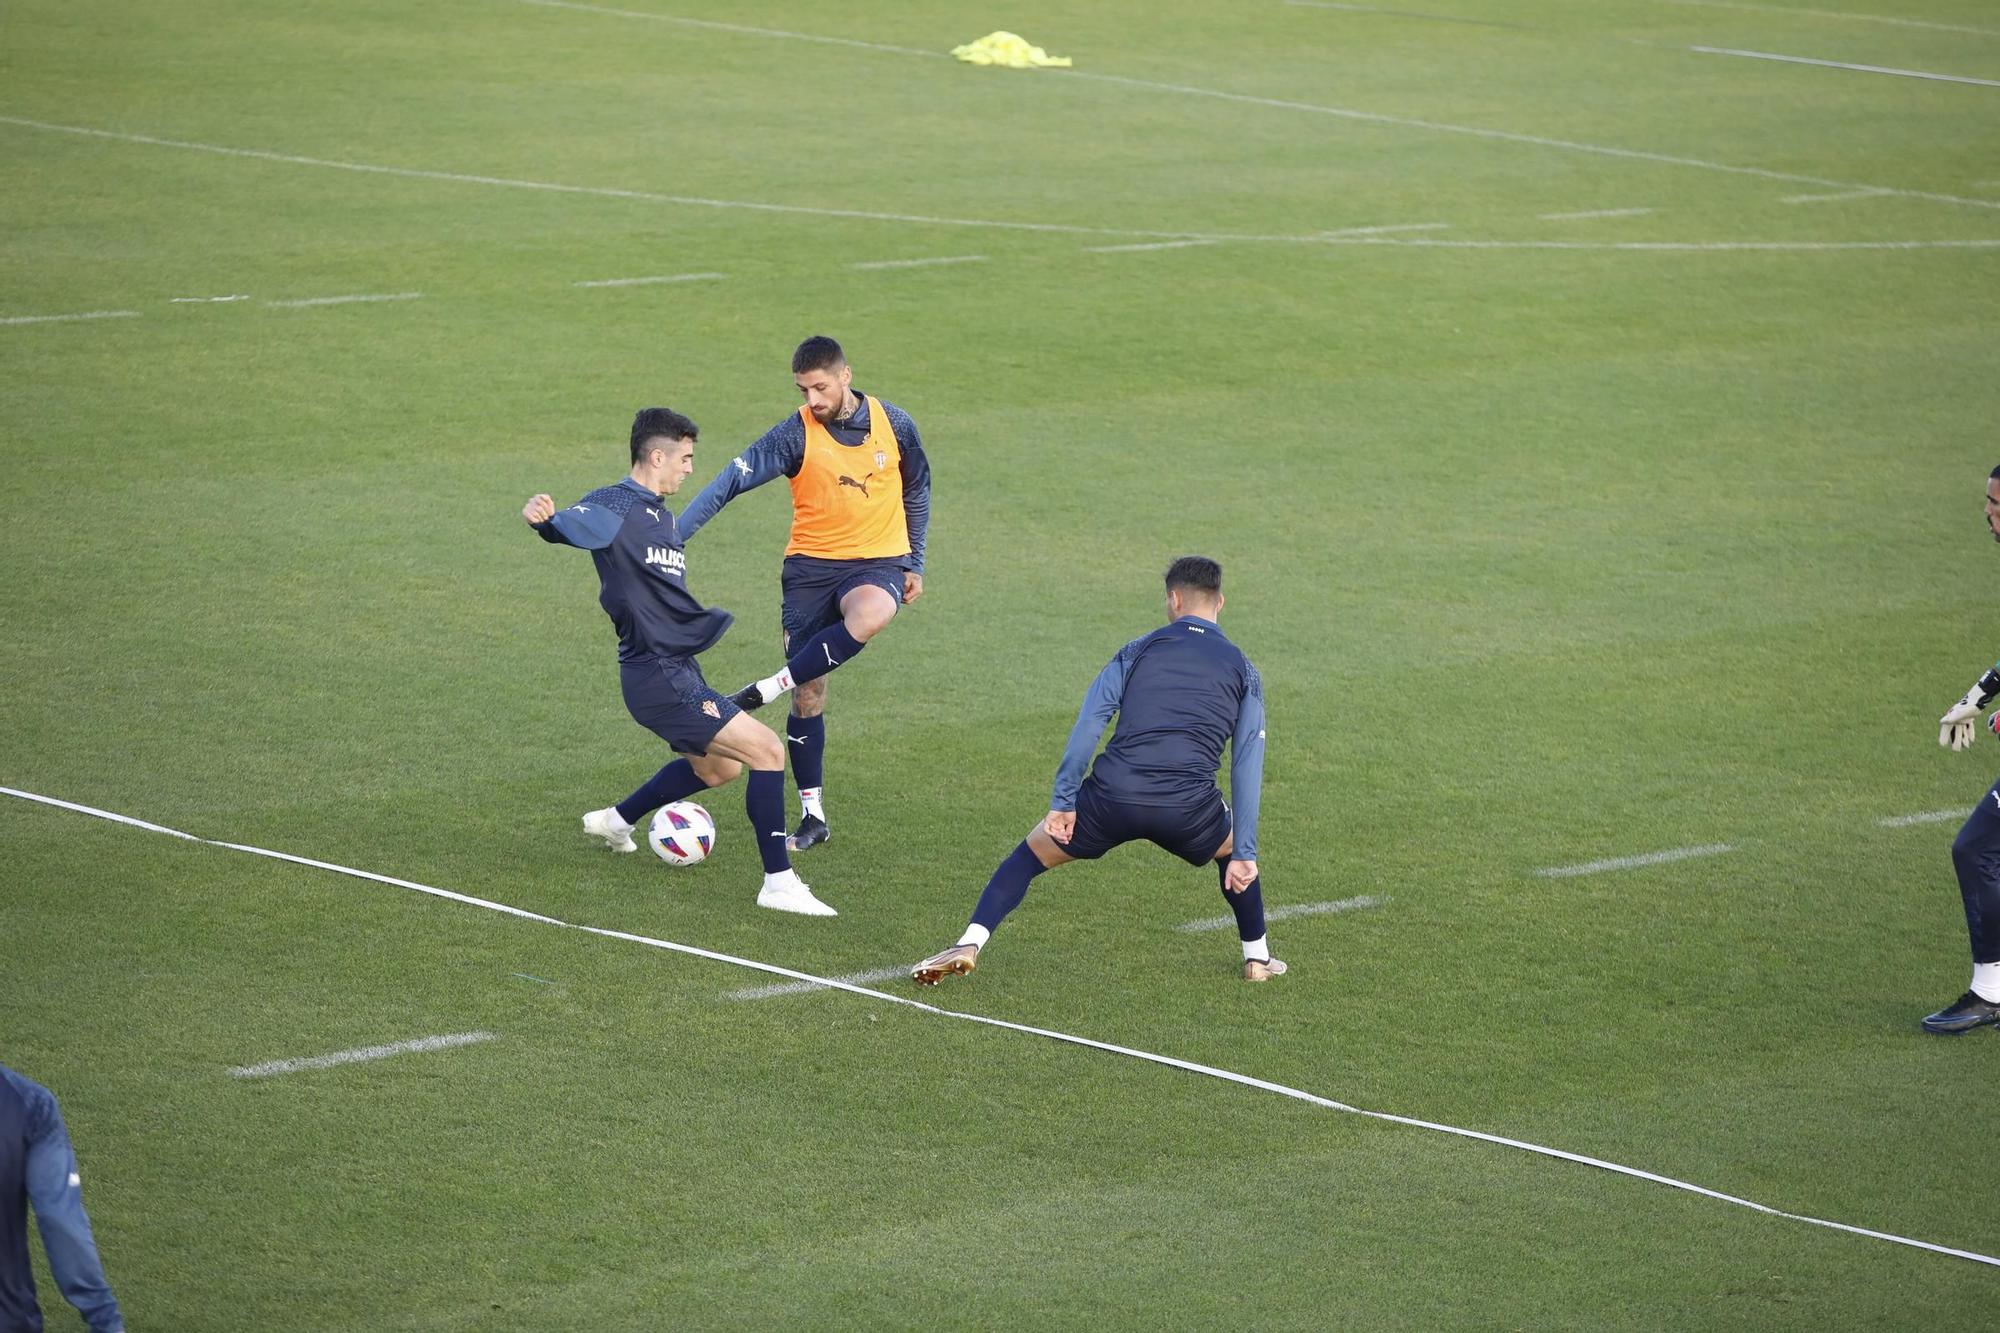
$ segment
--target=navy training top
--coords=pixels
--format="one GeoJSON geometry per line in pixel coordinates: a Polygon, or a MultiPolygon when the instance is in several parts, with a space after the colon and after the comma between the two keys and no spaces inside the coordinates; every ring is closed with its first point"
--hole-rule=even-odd
{"type": "Polygon", "coordinates": [[[734,617],[724,610],[702,607],[686,587],[684,546],[673,513],[665,508],[660,496],[628,477],[613,485],[595,490],[534,528],[544,540],[590,551],[600,579],[599,601],[618,633],[620,662],[695,656],[717,643],[734,617]]]}
{"type": "Polygon", "coordinates": [[[82,1200],[79,1170],[56,1099],[45,1087],[12,1070],[0,1065],[0,1329],[12,1333],[39,1333],[44,1326],[30,1266],[27,1232],[27,1206],[32,1202],[52,1274],[63,1294],[96,1333],[111,1333],[124,1327],[120,1311],[103,1272],[82,1200]]]}
{"type": "Polygon", "coordinates": [[[1051,810],[1075,810],[1077,790],[1087,770],[1109,797],[1132,805],[1177,806],[1195,804],[1213,790],[1225,742],[1231,749],[1231,792],[1235,829],[1232,859],[1255,860],[1265,735],[1261,677],[1246,655],[1224,636],[1215,622],[1190,614],[1125,645],[1092,682],[1073,729],[1053,787],[1051,810]],[[1093,766],[1090,758],[1114,712],[1119,716],[1113,737],[1093,766]]]}

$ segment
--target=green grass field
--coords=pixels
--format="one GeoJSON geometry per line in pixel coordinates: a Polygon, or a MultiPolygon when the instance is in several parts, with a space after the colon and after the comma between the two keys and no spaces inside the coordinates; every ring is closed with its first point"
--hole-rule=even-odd
{"type": "MultiPolygon", "coordinates": [[[[1868,10],[1610,0],[1409,0],[1418,15],[1303,3],[752,6],[693,0],[14,3],[0,17],[0,785],[827,977],[911,962],[954,938],[989,871],[1039,815],[1082,688],[1118,645],[1159,623],[1158,573],[1187,550],[1225,563],[1228,630],[1263,670],[1271,719],[1261,858],[1272,907],[1375,896],[1381,907],[1274,922],[1282,982],[1242,985],[1231,934],[1175,928],[1223,912],[1211,877],[1144,847],[1047,877],[941,1006],[1209,1064],[1350,1103],[1599,1156],[1788,1210],[1988,1254],[2000,1249],[1988,1158],[2000,1040],[1924,1038],[1915,1021],[1963,989],[1967,956],[1945,822],[1881,824],[1977,801],[2000,749],[1939,750],[1933,720],[1997,653],[1979,489],[2000,454],[2000,88],[1693,51],[1699,46],[2000,80],[2000,19],[1980,0],[1851,0],[1868,10]],[[667,402],[702,424],[696,485],[791,408],[790,347],[822,330],[922,426],[936,477],[927,595],[830,689],[829,845],[799,862],[837,921],[760,912],[740,786],[716,793],[718,853],[691,872],[592,850],[575,817],[625,794],[663,755],[625,713],[588,559],[534,541],[518,507],[615,480],[634,408],[667,402]],[[1076,60],[1072,73],[972,69],[942,53],[999,26],[1076,60]],[[1718,843],[1730,853],[1564,879],[1536,870],[1718,843]]],[[[1994,1268],[1768,1216],[1627,1178],[841,992],[729,1000],[770,975],[0,799],[0,1057],[63,1097],[108,1272],[136,1330],[1028,1326],[1973,1328],[1993,1317],[1994,1268]],[[231,1066],[474,1029],[489,1043],[249,1082],[231,1066]]],[[[775,669],[782,489],[735,503],[690,545],[690,583],[739,622],[703,663],[723,689],[775,669]]]]}

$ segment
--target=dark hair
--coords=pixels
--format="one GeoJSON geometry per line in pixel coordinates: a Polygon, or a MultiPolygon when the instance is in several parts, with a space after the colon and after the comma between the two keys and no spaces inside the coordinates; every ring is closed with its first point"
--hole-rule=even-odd
{"type": "Polygon", "coordinates": [[[1989,479],[2000,479],[2000,466],[1997,466],[1989,475],[1989,479]]]}
{"type": "Polygon", "coordinates": [[[663,437],[672,441],[693,440],[698,437],[698,426],[686,416],[664,407],[651,407],[639,410],[633,421],[630,438],[631,461],[636,464],[644,457],[650,441],[663,437]]]}
{"type": "Polygon", "coordinates": [[[1202,556],[1186,556],[1176,559],[1165,572],[1165,584],[1168,591],[1179,589],[1191,590],[1209,597],[1219,596],[1221,591],[1222,570],[1218,562],[1202,556]]]}
{"type": "Polygon", "coordinates": [[[816,370],[829,370],[837,367],[845,361],[844,353],[839,343],[832,338],[824,335],[813,335],[802,342],[795,351],[792,360],[792,374],[797,375],[816,370]]]}

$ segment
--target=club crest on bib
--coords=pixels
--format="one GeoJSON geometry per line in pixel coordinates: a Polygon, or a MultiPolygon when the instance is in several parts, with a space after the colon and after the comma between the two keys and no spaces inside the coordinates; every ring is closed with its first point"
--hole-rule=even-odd
{"type": "Polygon", "coordinates": [[[879,469],[886,467],[887,461],[887,456],[885,451],[877,450],[874,455],[875,466],[879,469]]]}

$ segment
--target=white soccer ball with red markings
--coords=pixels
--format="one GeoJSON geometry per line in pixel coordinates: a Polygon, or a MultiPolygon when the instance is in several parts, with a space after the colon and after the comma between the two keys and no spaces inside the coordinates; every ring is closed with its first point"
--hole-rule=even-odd
{"type": "Polygon", "coordinates": [[[681,801],[666,805],[655,813],[648,830],[648,842],[657,855],[671,865],[686,867],[701,863],[713,848],[716,832],[713,819],[703,806],[691,801],[681,801]]]}

